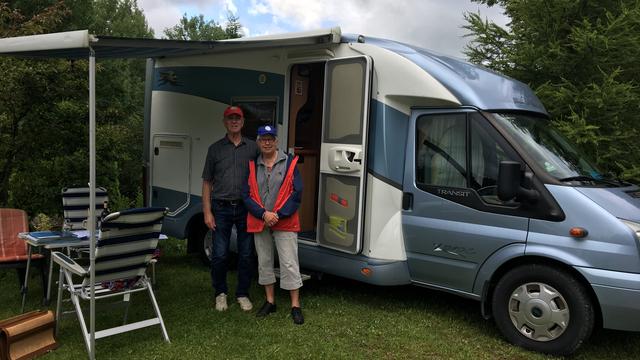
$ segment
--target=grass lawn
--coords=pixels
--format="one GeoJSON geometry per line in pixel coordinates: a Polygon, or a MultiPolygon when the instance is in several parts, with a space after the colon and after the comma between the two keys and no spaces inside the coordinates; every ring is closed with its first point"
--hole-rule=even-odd
{"type": "MultiPolygon", "coordinates": [[[[209,272],[196,257],[185,255],[185,242],[172,239],[161,243],[163,254],[157,269],[158,285],[156,294],[172,343],[164,343],[158,326],[97,340],[97,357],[119,359],[305,359],[332,359],[336,358],[367,359],[546,359],[551,357],[526,351],[508,344],[500,335],[492,322],[483,320],[480,315],[479,303],[443,293],[412,286],[394,287],[379,287],[330,276],[307,281],[301,291],[305,325],[297,326],[292,323],[289,313],[288,294],[278,288],[277,295],[278,312],[265,319],[256,319],[254,313],[243,313],[237,303],[230,301],[230,310],[221,313],[214,310],[209,272]]],[[[574,359],[640,359],[640,334],[600,330],[575,354],[574,359]]],[[[81,359],[87,356],[75,314],[62,319],[59,338],[60,347],[42,358],[47,359],[81,359]]],[[[14,270],[0,270],[0,320],[18,314],[21,308],[17,277],[14,270]]],[[[97,310],[102,313],[96,322],[98,330],[103,324],[118,325],[123,308],[98,301],[97,310]]],[[[133,295],[129,320],[138,320],[152,313],[145,293],[133,295]]],[[[38,309],[41,294],[39,271],[33,271],[26,310],[38,309]]],[[[250,292],[256,308],[264,301],[262,289],[255,282],[250,292]]],[[[236,282],[236,272],[230,272],[229,279],[232,290],[236,282]]],[[[65,309],[72,309],[67,302],[65,309]]]]}

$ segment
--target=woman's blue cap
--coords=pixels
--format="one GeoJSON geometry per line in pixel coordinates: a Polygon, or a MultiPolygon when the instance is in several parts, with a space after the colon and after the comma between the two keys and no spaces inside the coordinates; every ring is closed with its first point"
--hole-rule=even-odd
{"type": "Polygon", "coordinates": [[[264,126],[260,126],[257,131],[257,136],[271,135],[275,137],[277,136],[277,131],[276,127],[268,125],[264,126]]]}

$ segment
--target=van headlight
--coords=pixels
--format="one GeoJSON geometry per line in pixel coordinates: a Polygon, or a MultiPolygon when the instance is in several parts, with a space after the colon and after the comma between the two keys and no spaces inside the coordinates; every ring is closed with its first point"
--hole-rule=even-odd
{"type": "Polygon", "coordinates": [[[637,240],[640,240],[640,223],[635,222],[627,220],[621,219],[620,219],[623,223],[629,227],[635,234],[637,240]]]}

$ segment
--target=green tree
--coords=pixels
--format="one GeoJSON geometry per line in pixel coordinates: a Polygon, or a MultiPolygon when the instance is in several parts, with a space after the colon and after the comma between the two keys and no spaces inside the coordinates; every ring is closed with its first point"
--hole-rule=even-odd
{"type": "MultiPolygon", "coordinates": [[[[0,58],[0,75],[4,80],[0,90],[0,205],[23,208],[33,215],[40,212],[54,215],[61,213],[60,188],[67,186],[86,186],[88,179],[88,65],[86,60],[23,60],[11,58],[0,58]]],[[[141,189],[142,167],[142,120],[144,85],[144,60],[98,60],[96,85],[97,91],[97,184],[106,187],[119,208],[135,205],[141,189]]],[[[115,36],[152,37],[153,33],[148,27],[144,15],[134,0],[58,1],[42,1],[16,1],[0,6],[0,33],[2,37],[88,28],[90,33],[115,36]]]]}
{"type": "Polygon", "coordinates": [[[227,23],[225,27],[226,38],[230,39],[242,37],[241,29],[242,31],[242,26],[239,20],[239,17],[230,12],[227,15],[227,23]]]}
{"type": "MultiPolygon", "coordinates": [[[[49,79],[56,80],[61,78],[52,76],[58,71],[64,78],[69,72],[59,71],[64,67],[64,63],[60,61],[50,62],[28,62],[12,58],[0,58],[0,67],[2,71],[3,85],[0,89],[0,205],[8,204],[10,183],[17,167],[19,167],[26,157],[26,151],[35,140],[28,138],[32,125],[40,125],[42,111],[35,103],[30,101],[37,93],[42,101],[51,100],[48,96],[52,93],[47,91],[44,85],[49,79]]],[[[61,3],[56,3],[43,9],[38,13],[28,17],[22,14],[18,9],[10,7],[6,2],[0,5],[0,36],[4,37],[37,34],[58,28],[63,18],[69,14],[69,9],[61,3]]]]}
{"type": "Polygon", "coordinates": [[[640,2],[633,0],[580,1],[576,0],[534,0],[526,1],[504,0],[472,0],[491,6],[500,5],[511,21],[506,29],[482,19],[480,14],[464,14],[472,40],[464,52],[472,62],[479,63],[529,84],[544,103],[558,129],[589,153],[602,169],[616,173],[627,179],[640,181],[640,152],[636,151],[640,125],[636,118],[640,105],[640,64],[637,60],[640,56],[640,2]]]}
{"type": "Polygon", "coordinates": [[[213,20],[205,20],[202,14],[188,18],[186,12],[177,25],[165,29],[164,33],[167,38],[175,40],[197,40],[201,41],[210,40],[218,40],[232,38],[237,38],[241,37],[241,25],[237,16],[229,12],[227,15],[227,23],[224,28],[219,24],[213,20]]]}

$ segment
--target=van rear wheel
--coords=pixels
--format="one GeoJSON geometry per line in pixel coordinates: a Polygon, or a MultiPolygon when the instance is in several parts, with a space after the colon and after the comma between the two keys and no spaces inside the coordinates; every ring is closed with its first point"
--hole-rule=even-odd
{"type": "Polygon", "coordinates": [[[190,252],[197,253],[203,264],[207,266],[211,266],[211,260],[213,241],[212,232],[206,225],[202,224],[196,228],[194,228],[190,234],[189,239],[189,246],[190,252]]]}
{"type": "Polygon", "coordinates": [[[568,355],[576,351],[591,334],[594,326],[595,313],[593,304],[585,287],[577,280],[566,272],[550,266],[530,264],[513,269],[499,280],[493,294],[492,308],[496,324],[507,340],[516,345],[535,351],[556,355],[568,355]]]}

